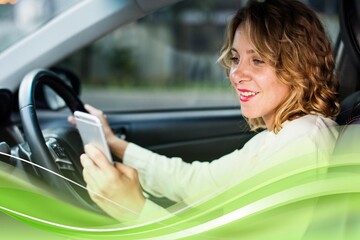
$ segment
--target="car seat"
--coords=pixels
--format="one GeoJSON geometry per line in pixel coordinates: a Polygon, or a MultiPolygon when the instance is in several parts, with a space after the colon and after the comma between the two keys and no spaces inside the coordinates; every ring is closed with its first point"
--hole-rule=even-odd
{"type": "Polygon", "coordinates": [[[336,120],[339,125],[357,124],[360,123],[360,91],[358,91],[354,93],[345,98],[341,103],[340,110],[341,108],[341,110],[336,120]]]}
{"type": "MultiPolygon", "coordinates": [[[[307,228],[302,237],[303,240],[312,239],[360,239],[358,235],[360,227],[360,207],[354,208],[354,201],[357,202],[360,200],[360,194],[352,195],[345,191],[340,190],[337,194],[326,194],[317,198],[312,217],[307,228]],[[357,237],[353,238],[355,234],[357,237]]],[[[359,165],[341,166],[341,163],[351,158],[351,160],[360,161],[360,90],[346,97],[341,103],[340,113],[337,119],[339,125],[339,135],[336,142],[332,157],[330,158],[331,166],[326,173],[330,180],[341,180],[349,176],[359,175],[359,165]]],[[[346,186],[338,185],[332,185],[334,182],[329,182],[331,186],[335,186],[346,189],[346,186]]]]}
{"type": "Polygon", "coordinates": [[[344,149],[353,153],[360,153],[360,143],[359,139],[360,135],[360,91],[357,91],[346,98],[342,101],[340,109],[341,109],[339,116],[337,118],[337,123],[341,126],[339,134],[334,151],[334,155],[340,154],[339,150],[340,151],[344,151],[344,149]]]}
{"type": "MultiPolygon", "coordinates": [[[[360,176],[360,166],[356,163],[360,161],[360,91],[357,91],[346,97],[341,103],[340,113],[336,120],[339,125],[339,133],[330,162],[334,163],[333,167],[329,168],[327,177],[331,180],[346,180],[344,185],[336,185],[341,189],[339,192],[319,197],[317,203],[314,209],[313,217],[302,239],[320,239],[338,239],[360,239],[360,205],[358,204],[360,200],[360,194],[358,191],[348,192],[347,187],[358,186],[358,181],[350,181],[347,177],[354,177],[349,179],[359,179],[355,176],[360,176]],[[323,216],[324,212],[327,214],[325,218],[316,218],[323,216]]],[[[360,64],[360,42],[356,36],[358,37],[360,12],[360,2],[355,0],[339,0],[339,14],[341,29],[343,43],[351,62],[357,69],[360,64]]]]}

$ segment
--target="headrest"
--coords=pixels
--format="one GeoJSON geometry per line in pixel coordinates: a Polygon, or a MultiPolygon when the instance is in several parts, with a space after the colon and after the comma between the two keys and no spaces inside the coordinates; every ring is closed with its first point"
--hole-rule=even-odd
{"type": "Polygon", "coordinates": [[[339,125],[354,124],[359,124],[360,122],[360,91],[357,91],[344,99],[341,103],[340,109],[341,109],[336,121],[339,125]]]}

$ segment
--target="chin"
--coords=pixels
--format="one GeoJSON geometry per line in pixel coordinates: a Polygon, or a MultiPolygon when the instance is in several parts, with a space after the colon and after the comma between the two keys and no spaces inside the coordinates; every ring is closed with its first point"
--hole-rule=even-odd
{"type": "Polygon", "coordinates": [[[250,113],[245,112],[247,111],[242,111],[242,116],[248,119],[252,119],[259,118],[262,117],[256,114],[250,113]]]}

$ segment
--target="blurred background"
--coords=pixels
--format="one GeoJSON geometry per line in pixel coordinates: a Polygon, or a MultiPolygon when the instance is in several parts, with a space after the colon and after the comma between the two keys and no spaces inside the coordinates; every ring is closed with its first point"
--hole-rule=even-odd
{"type": "MultiPolygon", "coordinates": [[[[82,97],[84,101],[106,110],[129,110],[175,108],[237,106],[238,102],[223,69],[216,63],[223,40],[226,24],[237,9],[247,1],[235,0],[193,0],[184,1],[159,11],[110,33],[62,60],[54,65],[70,70],[80,78],[82,83],[82,97]],[[114,106],[114,99],[117,95],[116,108],[114,106]]],[[[56,18],[60,14],[85,0],[2,0],[0,7],[0,51],[6,51],[7,48],[16,46],[16,42],[24,38],[56,18]]],[[[339,30],[337,15],[336,0],[309,0],[305,2],[317,11],[323,21],[334,44],[339,30]]]]}

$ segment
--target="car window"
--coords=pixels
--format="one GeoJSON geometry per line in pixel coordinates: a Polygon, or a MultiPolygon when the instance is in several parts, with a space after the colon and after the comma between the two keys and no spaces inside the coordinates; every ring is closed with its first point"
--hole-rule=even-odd
{"type": "Polygon", "coordinates": [[[325,29],[327,32],[333,45],[335,45],[336,41],[337,41],[340,29],[340,27],[338,13],[337,1],[335,0],[328,0],[330,1],[322,0],[310,0],[308,1],[304,1],[304,2],[309,4],[318,14],[320,19],[324,25],[325,29]]]}
{"type": "Polygon", "coordinates": [[[2,0],[0,3],[0,52],[4,51],[7,48],[39,29],[61,13],[73,6],[82,0],[2,0]]]}
{"type": "MultiPolygon", "coordinates": [[[[217,64],[217,60],[224,36],[226,24],[234,13],[240,6],[244,5],[246,1],[232,0],[223,1],[217,0],[199,0],[195,1],[184,1],[156,12],[135,22],[120,28],[70,56],[56,65],[73,70],[82,80],[82,97],[83,101],[105,110],[147,110],[193,108],[224,107],[239,107],[238,100],[223,69],[217,64]]],[[[333,43],[335,43],[339,30],[336,8],[336,0],[326,1],[313,1],[309,0],[305,2],[316,10],[324,23],[333,43]]]]}

